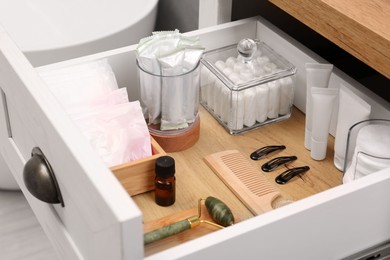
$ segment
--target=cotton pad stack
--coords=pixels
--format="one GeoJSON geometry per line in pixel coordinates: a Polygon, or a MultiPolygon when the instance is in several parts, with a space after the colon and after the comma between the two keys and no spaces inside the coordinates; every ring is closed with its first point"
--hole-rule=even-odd
{"type": "Polygon", "coordinates": [[[107,60],[101,60],[52,70],[41,70],[39,73],[51,91],[65,110],[80,129],[91,144],[109,167],[120,164],[143,158],[151,155],[151,146],[150,137],[146,123],[139,102],[129,102],[126,88],[118,88],[115,76],[107,60]]]}
{"type": "Polygon", "coordinates": [[[250,39],[245,39],[238,44],[238,55],[233,56],[237,51],[233,48],[222,50],[226,53],[206,53],[202,62],[203,66],[201,72],[201,95],[202,103],[207,109],[233,132],[249,129],[290,114],[293,100],[294,86],[294,82],[291,75],[295,73],[295,68],[290,71],[286,71],[285,63],[282,62],[275,56],[261,43],[256,42],[250,39]]]}
{"type": "Polygon", "coordinates": [[[343,178],[343,184],[368,175],[383,169],[390,167],[390,125],[373,124],[362,127],[359,131],[356,138],[356,144],[355,149],[350,167],[347,170],[343,178]]]}

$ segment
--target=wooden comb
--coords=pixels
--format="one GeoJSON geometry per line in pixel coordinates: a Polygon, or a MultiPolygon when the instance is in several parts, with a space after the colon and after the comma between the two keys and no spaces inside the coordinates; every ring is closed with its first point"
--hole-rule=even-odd
{"type": "Polygon", "coordinates": [[[253,214],[258,215],[273,209],[272,203],[275,198],[280,195],[280,192],[260,173],[254,167],[243,155],[236,150],[228,150],[216,153],[204,157],[205,162],[230,189],[247,207],[253,214]]]}

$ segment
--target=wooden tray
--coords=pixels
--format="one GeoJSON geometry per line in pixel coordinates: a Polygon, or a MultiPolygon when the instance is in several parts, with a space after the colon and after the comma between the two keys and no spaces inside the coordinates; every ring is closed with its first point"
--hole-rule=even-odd
{"type": "Polygon", "coordinates": [[[152,156],[131,162],[115,166],[110,168],[110,169],[114,174],[128,193],[132,196],[149,191],[154,190],[155,164],[156,159],[161,156],[166,155],[166,153],[156,141],[151,137],[152,152],[152,156]]]}

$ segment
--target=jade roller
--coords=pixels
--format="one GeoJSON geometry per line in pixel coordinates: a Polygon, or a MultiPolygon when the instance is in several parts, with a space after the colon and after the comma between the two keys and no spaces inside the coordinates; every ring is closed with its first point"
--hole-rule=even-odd
{"type": "Polygon", "coordinates": [[[195,215],[188,218],[160,228],[144,234],[144,244],[146,245],[156,241],[158,241],[169,236],[174,235],[197,226],[201,223],[205,223],[221,228],[223,228],[234,224],[234,217],[231,211],[227,205],[215,197],[210,196],[206,198],[207,199],[202,198],[198,200],[198,215],[195,215]],[[216,223],[206,220],[200,219],[201,215],[201,203],[203,199],[205,201],[205,205],[209,213],[212,218],[216,223]]]}

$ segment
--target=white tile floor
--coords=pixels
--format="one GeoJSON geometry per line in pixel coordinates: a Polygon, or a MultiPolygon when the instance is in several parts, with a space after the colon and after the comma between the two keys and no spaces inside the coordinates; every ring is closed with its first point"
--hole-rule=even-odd
{"type": "Polygon", "coordinates": [[[59,258],[43,231],[23,194],[19,191],[6,191],[0,190],[0,260],[55,260],[59,258]]]}

